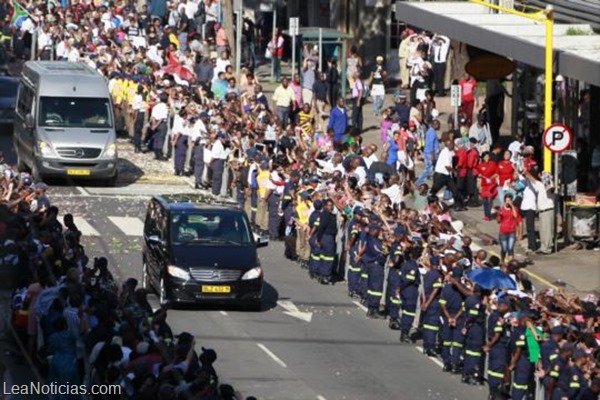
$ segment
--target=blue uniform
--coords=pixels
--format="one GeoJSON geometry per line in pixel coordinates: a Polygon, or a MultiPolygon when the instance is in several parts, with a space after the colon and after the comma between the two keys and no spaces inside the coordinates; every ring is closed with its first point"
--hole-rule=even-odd
{"type": "Polygon", "coordinates": [[[466,330],[464,360],[463,376],[475,376],[481,379],[484,366],[482,348],[485,342],[484,330],[485,324],[485,308],[478,293],[467,297],[464,304],[465,310],[465,326],[466,330]]]}
{"type": "Polygon", "coordinates": [[[366,250],[364,256],[364,261],[368,272],[367,293],[367,307],[372,310],[378,310],[381,302],[381,298],[383,294],[384,274],[384,266],[386,258],[385,250],[383,243],[375,236],[369,235],[367,239],[366,250]]]}
{"type": "Polygon", "coordinates": [[[561,372],[556,385],[557,386],[552,395],[552,400],[560,400],[566,396],[569,400],[575,400],[583,389],[588,388],[584,373],[576,366],[570,367],[566,366],[561,372]]]}
{"type": "Polygon", "coordinates": [[[348,283],[348,290],[350,294],[359,293],[360,274],[361,270],[360,262],[356,260],[358,253],[360,242],[359,238],[361,227],[359,222],[354,218],[348,223],[347,233],[348,241],[352,244],[349,250],[349,264],[347,277],[348,283]]]}
{"type": "Polygon", "coordinates": [[[401,268],[400,294],[402,313],[400,327],[403,334],[408,334],[413,324],[416,314],[416,310],[419,296],[420,276],[418,265],[415,260],[409,260],[404,263],[401,268]]]}
{"type": "Polygon", "coordinates": [[[281,206],[282,209],[285,210],[292,204],[292,196],[296,191],[297,186],[296,185],[293,181],[289,181],[285,184],[284,188],[281,206]]]}
{"type": "Polygon", "coordinates": [[[429,305],[427,309],[423,311],[422,325],[423,331],[423,347],[425,351],[435,351],[437,341],[435,340],[440,329],[441,321],[440,322],[441,310],[439,304],[439,299],[442,286],[443,288],[442,276],[439,270],[435,269],[431,269],[423,276],[424,294],[427,300],[437,288],[438,291],[437,296],[429,305]]]}
{"type": "MultiPolygon", "coordinates": [[[[442,358],[446,367],[458,368],[462,354],[464,338],[461,332],[464,322],[464,315],[457,318],[455,326],[450,326],[449,320],[443,314],[442,337],[442,358]]],[[[439,302],[440,306],[444,306],[452,318],[463,308],[463,296],[455,286],[451,283],[446,283],[442,289],[439,302]]]]}
{"type": "MultiPolygon", "coordinates": [[[[316,231],[309,239],[310,252],[309,267],[309,272],[312,274],[317,274],[321,258],[321,248],[317,244],[316,231]]],[[[313,228],[318,228],[320,219],[321,211],[315,210],[309,215],[309,227],[312,231],[313,228]]]]}
{"type": "Polygon", "coordinates": [[[560,399],[563,395],[562,388],[561,390],[560,386],[568,387],[569,365],[569,361],[563,357],[559,355],[551,364],[544,378],[544,385],[547,396],[550,390],[550,384],[551,380],[555,381],[554,390],[552,393],[551,400],[556,398],[560,399]],[[562,374],[563,376],[563,381],[559,382],[562,374]]]}
{"type": "Polygon", "coordinates": [[[541,361],[543,370],[546,371],[551,367],[553,361],[558,357],[559,353],[559,345],[554,338],[550,338],[550,339],[544,342],[540,345],[541,361]]]}
{"type": "MultiPolygon", "coordinates": [[[[256,168],[251,171],[250,182],[250,187],[251,191],[250,196],[250,211],[251,209],[250,218],[251,224],[256,225],[256,217],[258,205],[258,179],[257,181],[258,169],[256,168]]],[[[197,147],[203,147],[202,145],[197,147]]]]}
{"type": "Polygon", "coordinates": [[[390,250],[391,257],[386,290],[386,307],[390,321],[398,320],[400,311],[401,301],[398,293],[401,283],[401,278],[400,261],[402,258],[402,248],[399,243],[394,242],[390,250]]]}
{"type": "Polygon", "coordinates": [[[188,146],[188,141],[189,135],[180,135],[177,140],[175,144],[174,164],[175,174],[179,175],[183,174],[185,166],[185,162],[188,146]]]}
{"type": "Polygon", "coordinates": [[[272,240],[279,240],[282,217],[279,213],[281,196],[273,190],[269,196],[267,201],[268,219],[268,225],[269,235],[272,240]]]}
{"type": "Polygon", "coordinates": [[[490,349],[488,355],[488,383],[491,393],[495,393],[499,388],[503,381],[505,372],[508,364],[510,336],[510,330],[504,324],[503,318],[500,312],[496,310],[490,314],[488,319],[487,332],[488,340],[493,339],[496,335],[500,335],[499,339],[490,349]]]}
{"type": "MultiPolygon", "coordinates": [[[[368,289],[367,290],[368,282],[368,271],[367,266],[363,258],[360,262],[360,266],[361,270],[360,272],[359,287],[359,294],[362,300],[366,302],[368,289]]],[[[359,234],[359,246],[363,246],[366,245],[369,235],[364,227],[359,234]]]]}
{"type": "Polygon", "coordinates": [[[527,396],[531,374],[533,370],[533,365],[529,360],[529,356],[525,333],[527,328],[519,326],[514,329],[511,343],[513,351],[517,351],[517,349],[522,349],[522,353],[517,363],[514,371],[511,392],[511,399],[516,400],[524,400],[527,396]]]}

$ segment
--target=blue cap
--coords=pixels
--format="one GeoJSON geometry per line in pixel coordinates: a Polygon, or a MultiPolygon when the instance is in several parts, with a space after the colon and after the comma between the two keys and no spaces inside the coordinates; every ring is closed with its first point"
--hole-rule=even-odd
{"type": "Polygon", "coordinates": [[[199,118],[210,118],[209,114],[206,112],[202,112],[199,114],[199,118]]]}
{"type": "Polygon", "coordinates": [[[314,175],[310,177],[309,180],[310,183],[318,183],[319,181],[319,177],[315,175],[314,175]]]}
{"type": "Polygon", "coordinates": [[[498,300],[498,305],[503,304],[509,306],[511,306],[511,303],[509,299],[505,297],[502,298],[498,300]]]}
{"type": "Polygon", "coordinates": [[[269,169],[269,162],[262,162],[260,166],[262,170],[263,169],[269,169]]]}
{"type": "Polygon", "coordinates": [[[220,132],[216,135],[220,138],[226,138],[227,136],[224,132],[220,132]]]}
{"type": "Polygon", "coordinates": [[[355,206],[353,210],[353,214],[355,215],[359,215],[360,216],[364,215],[364,210],[363,208],[359,206],[355,206]]]}
{"type": "Polygon", "coordinates": [[[300,197],[303,199],[307,199],[310,198],[310,193],[306,191],[304,191],[300,193],[300,197]]]}
{"type": "Polygon", "coordinates": [[[584,358],[588,358],[588,354],[582,350],[576,349],[578,350],[575,350],[572,357],[574,361],[584,358]]]}
{"type": "Polygon", "coordinates": [[[430,258],[430,264],[432,265],[436,265],[436,266],[440,264],[440,257],[438,256],[433,256],[431,257],[430,258]]]}
{"type": "Polygon", "coordinates": [[[564,335],[566,332],[565,328],[562,326],[555,326],[557,327],[553,327],[550,332],[553,335],[564,335]]]}
{"type": "Polygon", "coordinates": [[[370,213],[372,214],[369,214],[369,219],[374,222],[382,221],[379,215],[374,213],[370,213]]]}
{"type": "MultiPolygon", "coordinates": [[[[398,235],[402,235],[404,236],[408,234],[408,233],[405,227],[401,225],[399,225],[394,229],[394,233],[398,235]]],[[[439,264],[439,261],[438,262],[439,264]]]]}
{"type": "Polygon", "coordinates": [[[323,205],[323,202],[320,200],[316,200],[313,205],[316,210],[318,210],[322,209],[323,205]]]}
{"type": "Polygon", "coordinates": [[[452,269],[452,276],[455,278],[459,278],[463,276],[463,272],[462,268],[458,267],[456,267],[452,269]]]}

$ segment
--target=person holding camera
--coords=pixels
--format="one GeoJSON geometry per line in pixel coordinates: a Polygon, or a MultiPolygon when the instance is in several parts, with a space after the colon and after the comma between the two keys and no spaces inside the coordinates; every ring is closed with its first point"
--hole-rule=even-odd
{"type": "Polygon", "coordinates": [[[497,220],[500,225],[499,234],[499,239],[501,246],[501,257],[503,261],[508,261],[513,258],[516,238],[516,233],[518,218],[518,212],[517,208],[513,203],[513,194],[509,192],[505,194],[504,203],[498,210],[496,216],[497,220]]]}

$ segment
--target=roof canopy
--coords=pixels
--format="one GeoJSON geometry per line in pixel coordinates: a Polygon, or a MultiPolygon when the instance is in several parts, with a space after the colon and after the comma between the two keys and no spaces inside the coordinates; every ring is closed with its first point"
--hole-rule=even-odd
{"type": "MultiPolygon", "coordinates": [[[[444,34],[454,39],[525,63],[538,68],[544,69],[545,35],[545,25],[522,17],[508,14],[494,14],[488,7],[468,2],[416,2],[396,1],[396,14],[409,24],[424,29],[444,34]]],[[[600,86],[600,35],[594,34],[589,25],[574,25],[554,24],[554,69],[556,73],[598,86],[600,86]]]]}

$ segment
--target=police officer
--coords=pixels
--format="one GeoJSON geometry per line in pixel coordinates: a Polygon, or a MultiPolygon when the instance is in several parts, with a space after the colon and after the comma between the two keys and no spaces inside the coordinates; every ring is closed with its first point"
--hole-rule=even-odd
{"type": "Polygon", "coordinates": [[[369,234],[366,243],[363,261],[368,272],[367,293],[367,317],[372,318],[385,318],[385,315],[381,312],[379,308],[383,292],[384,278],[384,266],[387,255],[387,250],[380,239],[381,229],[380,225],[373,223],[369,225],[369,234]]]}
{"type": "Polygon", "coordinates": [[[401,274],[401,267],[404,261],[404,250],[402,244],[403,237],[405,238],[407,231],[402,225],[399,225],[394,229],[395,239],[390,249],[390,258],[387,264],[389,268],[386,291],[386,309],[389,320],[389,328],[393,330],[400,330],[400,318],[399,320],[401,301],[400,296],[401,274]]]}
{"type": "Polygon", "coordinates": [[[457,286],[461,283],[455,281],[460,279],[463,275],[463,270],[459,267],[454,267],[449,273],[449,278],[454,278],[448,280],[442,289],[439,302],[442,313],[442,357],[444,364],[444,371],[456,373],[460,372],[460,361],[462,353],[462,347],[463,337],[461,332],[464,318],[463,313],[463,297],[457,286]]]}
{"type": "Polygon", "coordinates": [[[313,210],[309,217],[309,228],[310,230],[309,235],[310,257],[308,265],[309,267],[309,275],[311,279],[317,279],[319,276],[319,269],[321,257],[321,248],[318,244],[316,233],[319,227],[321,214],[323,206],[323,202],[320,200],[316,200],[313,204],[313,210]]]}
{"type": "Polygon", "coordinates": [[[151,119],[151,128],[154,133],[152,140],[152,148],[154,151],[156,160],[164,160],[163,148],[167,133],[168,128],[167,121],[169,114],[169,109],[167,104],[169,96],[166,92],[162,92],[159,96],[159,103],[152,108],[151,119]]]}
{"type": "Polygon", "coordinates": [[[482,349],[488,356],[488,365],[487,376],[490,396],[493,400],[499,392],[504,379],[506,369],[508,365],[510,336],[510,329],[503,317],[512,310],[510,302],[507,298],[503,298],[498,301],[497,309],[491,312],[488,319],[487,330],[487,340],[486,344],[482,349]]]}
{"type": "Polygon", "coordinates": [[[578,395],[577,400],[597,400],[600,396],[600,376],[597,376],[592,379],[591,385],[588,387],[583,387],[578,395]]]}
{"type": "Polygon", "coordinates": [[[133,141],[135,154],[141,152],[142,136],[144,124],[146,110],[147,106],[145,101],[146,97],[146,94],[142,85],[138,85],[134,99],[131,109],[132,117],[134,121],[134,126],[133,141]]]}
{"type": "Polygon", "coordinates": [[[514,327],[511,340],[512,356],[508,371],[513,374],[512,378],[511,399],[516,400],[523,400],[527,398],[533,365],[529,360],[529,352],[526,340],[527,323],[529,320],[529,311],[523,311],[520,317],[520,322],[518,326],[514,327]]]}
{"type": "Polygon", "coordinates": [[[283,195],[281,205],[282,210],[284,211],[292,205],[292,201],[296,196],[299,182],[300,178],[300,173],[296,170],[291,172],[289,180],[285,184],[283,191],[283,195]]]}
{"type": "Polygon", "coordinates": [[[369,227],[368,223],[369,221],[365,216],[363,221],[364,221],[362,228],[359,233],[358,240],[358,246],[357,255],[355,259],[360,265],[360,270],[359,285],[358,294],[361,300],[361,304],[366,305],[368,297],[368,271],[367,266],[363,258],[366,251],[366,248],[369,235],[369,227]]]}
{"type": "Polygon", "coordinates": [[[195,185],[196,189],[205,188],[206,187],[203,181],[203,177],[205,162],[204,157],[205,147],[208,136],[209,113],[201,112],[194,125],[193,133],[194,141],[194,171],[195,185]]]}
{"type": "Polygon", "coordinates": [[[332,274],[336,253],[337,220],[337,216],[333,213],[334,209],[334,205],[333,200],[327,199],[324,203],[324,209],[321,214],[320,219],[320,223],[316,233],[317,244],[320,248],[321,252],[319,267],[320,283],[326,285],[332,285],[332,274]]]}
{"type": "Polygon", "coordinates": [[[297,224],[298,216],[296,206],[297,201],[295,197],[293,197],[290,204],[284,209],[283,214],[283,219],[285,228],[284,235],[284,243],[285,249],[284,253],[285,257],[293,261],[297,261],[298,257],[296,245],[297,233],[297,224]]]}
{"type": "Polygon", "coordinates": [[[271,180],[273,183],[267,200],[268,220],[268,227],[269,235],[271,240],[279,240],[280,236],[280,228],[282,219],[281,210],[282,210],[281,203],[283,188],[277,184],[284,181],[283,180],[276,168],[271,174],[271,180]]]}
{"type": "Polygon", "coordinates": [[[188,147],[189,131],[190,131],[189,126],[195,122],[194,117],[187,115],[187,111],[184,107],[175,117],[171,136],[172,146],[175,148],[174,163],[175,176],[179,176],[183,175],[185,164],[185,160],[188,147]]]}
{"type": "Polygon", "coordinates": [[[440,260],[438,256],[430,256],[424,260],[423,264],[427,271],[423,278],[423,301],[421,302],[422,324],[423,348],[424,354],[430,357],[435,357],[435,351],[437,343],[436,339],[440,329],[441,321],[440,323],[441,311],[439,301],[440,294],[443,286],[443,277],[439,269],[440,260]]]}
{"type": "Polygon", "coordinates": [[[541,366],[544,371],[548,371],[550,369],[552,362],[558,357],[560,345],[559,344],[563,339],[565,332],[564,327],[560,326],[552,328],[550,332],[550,338],[542,343],[540,346],[541,366]]]}
{"type": "Polygon", "coordinates": [[[361,268],[360,263],[357,259],[360,242],[359,238],[362,226],[362,220],[364,213],[362,207],[356,206],[353,210],[353,218],[349,221],[347,229],[347,240],[345,245],[345,249],[348,254],[348,261],[349,261],[347,277],[348,285],[348,296],[352,298],[359,296],[359,285],[361,268]]]}
{"type": "Polygon", "coordinates": [[[562,388],[567,386],[570,373],[570,369],[569,362],[575,348],[574,343],[567,342],[562,345],[559,351],[558,357],[553,361],[549,369],[546,373],[543,382],[545,391],[544,396],[545,400],[561,399],[564,395],[562,388]]]}
{"type": "MultiPolygon", "coordinates": [[[[588,354],[579,349],[574,351],[572,359],[573,361],[573,365],[570,369],[568,376],[568,387],[563,389],[561,385],[562,381],[559,377],[559,386],[564,394],[563,397],[567,397],[570,399],[577,399],[580,392],[589,386],[583,370],[588,361],[588,354]]],[[[556,397],[556,392],[554,400],[561,399],[556,397]]]]}
{"type": "Polygon", "coordinates": [[[217,196],[221,193],[221,189],[223,181],[223,176],[225,167],[225,163],[228,157],[229,151],[224,144],[228,136],[223,132],[219,132],[211,147],[211,162],[210,167],[212,171],[212,182],[211,187],[213,195],[217,196]]]}
{"type": "Polygon", "coordinates": [[[248,183],[248,205],[246,205],[247,214],[250,216],[250,222],[253,229],[257,231],[261,231],[260,230],[257,224],[258,191],[259,156],[256,154],[252,159],[252,161],[248,169],[248,173],[247,177],[248,183]]]}
{"type": "Polygon", "coordinates": [[[415,319],[418,300],[419,296],[420,276],[419,267],[416,261],[420,258],[422,251],[422,247],[411,247],[409,259],[403,263],[401,268],[400,289],[400,294],[402,314],[400,322],[400,326],[401,332],[400,341],[404,343],[410,343],[409,333],[415,319]]]}
{"type": "Polygon", "coordinates": [[[486,317],[482,291],[480,287],[476,286],[473,290],[473,294],[467,297],[464,304],[465,312],[465,326],[464,330],[465,336],[464,366],[462,379],[463,383],[474,384],[483,384],[483,355],[482,348],[485,342],[485,332],[484,330],[486,317]]]}

